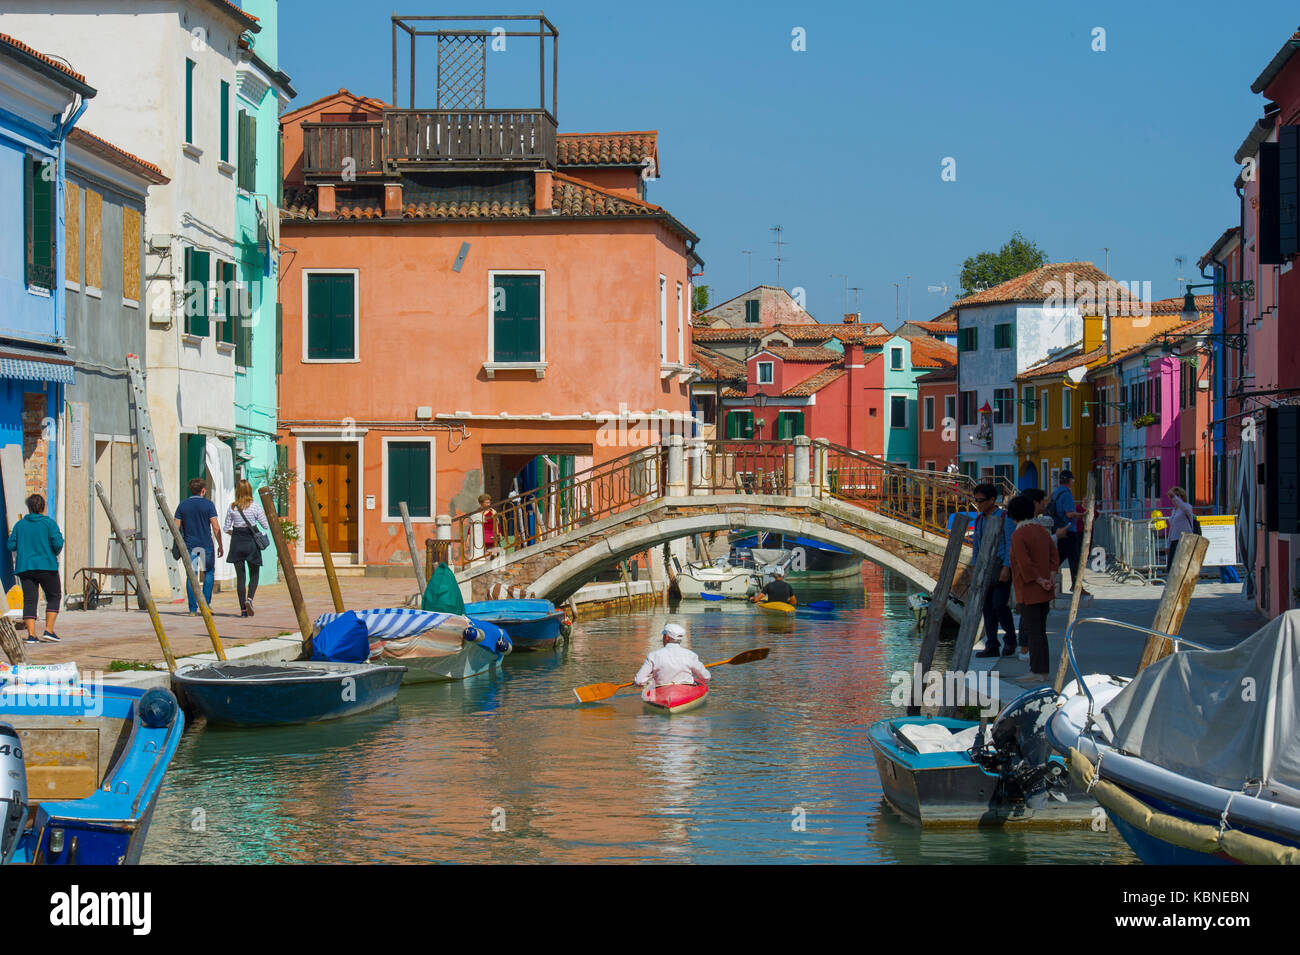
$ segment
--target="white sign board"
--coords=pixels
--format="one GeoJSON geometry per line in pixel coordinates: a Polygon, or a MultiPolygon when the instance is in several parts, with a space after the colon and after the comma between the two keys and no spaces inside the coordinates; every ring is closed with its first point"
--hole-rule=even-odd
{"type": "Polygon", "coordinates": [[[1238,564],[1237,546],[1235,520],[1231,515],[1207,515],[1198,517],[1202,528],[1202,534],[1209,544],[1202,567],[1230,566],[1238,564]]]}
{"type": "Polygon", "coordinates": [[[76,468],[83,467],[84,427],[84,417],[85,405],[78,402],[69,404],[70,423],[68,441],[69,466],[76,468]]]}

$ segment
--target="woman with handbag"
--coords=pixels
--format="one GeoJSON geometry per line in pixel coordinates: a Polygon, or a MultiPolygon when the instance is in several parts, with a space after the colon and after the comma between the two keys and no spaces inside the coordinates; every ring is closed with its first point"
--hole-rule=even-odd
{"type": "Polygon", "coordinates": [[[241,479],[236,484],[234,500],[224,519],[223,530],[231,535],[228,560],[235,568],[237,595],[243,617],[253,617],[253,600],[258,584],[258,576],[262,562],[261,552],[270,542],[263,528],[267,526],[267,519],[260,504],[255,501],[251,486],[247,480],[241,479]]]}

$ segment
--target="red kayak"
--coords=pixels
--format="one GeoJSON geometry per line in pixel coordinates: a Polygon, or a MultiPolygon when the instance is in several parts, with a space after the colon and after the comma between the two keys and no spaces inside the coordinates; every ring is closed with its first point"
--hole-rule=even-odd
{"type": "Polygon", "coordinates": [[[669,684],[656,687],[643,698],[646,705],[654,711],[669,714],[680,713],[697,707],[705,703],[709,690],[708,684],[669,684]]]}

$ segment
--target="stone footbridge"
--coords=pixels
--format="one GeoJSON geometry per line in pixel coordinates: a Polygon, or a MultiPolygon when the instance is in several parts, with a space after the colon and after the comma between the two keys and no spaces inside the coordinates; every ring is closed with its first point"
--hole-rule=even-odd
{"type": "Polygon", "coordinates": [[[797,535],[839,547],[898,572],[923,589],[932,589],[946,544],[948,516],[968,504],[974,482],[963,476],[914,471],[826,441],[800,436],[784,441],[703,440],[671,435],[661,444],[640,448],[598,466],[459,518],[438,517],[438,536],[460,582],[469,584],[473,600],[485,599],[492,584],[510,585],[560,604],[599,573],[619,561],[671,540],[714,531],[765,531],[797,535]]]}

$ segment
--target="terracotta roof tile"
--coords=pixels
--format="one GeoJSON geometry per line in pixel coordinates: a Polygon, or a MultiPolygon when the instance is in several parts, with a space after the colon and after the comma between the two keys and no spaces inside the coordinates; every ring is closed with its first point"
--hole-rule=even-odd
{"type": "MultiPolygon", "coordinates": [[[[1091,283],[1093,288],[1110,288],[1105,283],[1114,284],[1113,300],[1124,301],[1132,299],[1127,290],[1089,262],[1047,263],[1046,264],[991,288],[973,294],[954,303],[955,310],[983,304],[1022,302],[1044,302],[1054,297],[1060,298],[1072,287],[1078,289],[1082,283],[1091,283]]],[[[1106,293],[1097,293],[1098,299],[1106,293]]]]}
{"type": "Polygon", "coordinates": [[[564,215],[618,216],[639,215],[658,215],[664,213],[662,208],[646,202],[621,196],[565,174],[556,173],[553,178],[552,208],[558,213],[564,215]]]}
{"type": "Polygon", "coordinates": [[[829,349],[817,347],[768,346],[765,351],[785,361],[792,362],[839,362],[843,357],[839,352],[829,349]]]}
{"type": "Polygon", "coordinates": [[[1080,351],[1081,343],[1076,343],[1070,353],[1047,358],[1032,366],[1022,373],[1016,376],[1016,380],[1027,380],[1048,376],[1061,375],[1071,369],[1088,365],[1105,358],[1105,347],[1101,346],[1085,354],[1080,351]]]}
{"type": "Polygon", "coordinates": [[[948,334],[955,335],[957,332],[957,320],[954,318],[949,320],[913,321],[908,323],[929,332],[936,334],[948,334]]]}
{"type": "Polygon", "coordinates": [[[711,381],[741,379],[746,377],[745,367],[742,362],[706,348],[697,346],[693,351],[694,362],[701,372],[704,378],[711,381]]]}
{"type": "Polygon", "coordinates": [[[911,346],[912,368],[937,368],[955,366],[957,362],[957,352],[955,346],[932,338],[924,337],[903,336],[908,340],[911,346]]]}
{"type": "Polygon", "coordinates": [[[556,140],[558,166],[628,166],[642,166],[649,161],[658,173],[657,131],[643,131],[588,133],[566,133],[557,135],[556,140]]]}
{"type": "Polygon", "coordinates": [[[23,52],[39,60],[61,72],[80,83],[84,85],[89,85],[84,74],[75,71],[66,64],[51,56],[40,52],[8,34],[0,33],[0,42],[23,52]]]}
{"type": "Polygon", "coordinates": [[[924,374],[917,376],[916,381],[917,385],[932,384],[952,381],[956,381],[958,369],[956,365],[940,367],[938,370],[928,372],[924,374]]]}
{"type": "Polygon", "coordinates": [[[1154,334],[1147,340],[1115,354],[1107,361],[1096,366],[1095,371],[1104,371],[1119,363],[1154,347],[1159,340],[1186,335],[1192,335],[1209,331],[1213,328],[1213,315],[1205,315],[1194,321],[1184,323],[1154,334]]]}
{"type": "Polygon", "coordinates": [[[74,127],[68,138],[70,142],[78,143],[88,150],[106,159],[120,167],[159,184],[171,181],[157,165],[146,161],[79,127],[74,127]]]}
{"type": "Polygon", "coordinates": [[[830,367],[821,371],[802,382],[784,391],[781,396],[796,397],[806,397],[816,393],[831,383],[848,373],[842,368],[830,367]]]}

